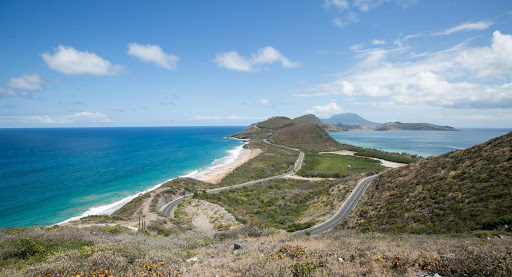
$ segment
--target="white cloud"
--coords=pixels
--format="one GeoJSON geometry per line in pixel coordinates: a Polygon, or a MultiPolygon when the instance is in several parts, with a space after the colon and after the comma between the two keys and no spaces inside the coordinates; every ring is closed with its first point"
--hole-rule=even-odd
{"type": "Polygon", "coordinates": [[[359,21],[359,17],[358,17],[357,13],[353,12],[349,12],[345,17],[338,16],[334,17],[331,21],[331,25],[332,24],[342,29],[348,25],[352,23],[355,23],[359,21]]]}
{"type": "Polygon", "coordinates": [[[284,68],[290,68],[300,66],[300,64],[299,63],[290,61],[289,59],[285,57],[277,50],[271,47],[267,46],[258,50],[257,53],[252,55],[252,62],[254,65],[265,64],[271,64],[276,62],[280,62],[284,68]]]}
{"type": "Polygon", "coordinates": [[[29,92],[24,91],[18,92],[11,90],[10,89],[6,90],[0,88],[0,97],[20,97],[29,99],[33,99],[32,94],[29,92]]]}
{"type": "Polygon", "coordinates": [[[335,103],[330,103],[324,106],[315,106],[311,109],[309,109],[303,112],[305,114],[314,114],[319,117],[323,118],[327,118],[333,116],[331,115],[342,113],[344,112],[342,108],[335,103]]]}
{"type": "Polygon", "coordinates": [[[324,3],[324,7],[327,8],[329,8],[334,7],[341,10],[347,9],[349,8],[349,4],[348,0],[326,0],[324,3]]]}
{"type": "Polygon", "coordinates": [[[215,116],[195,116],[191,119],[196,120],[262,120],[267,119],[264,117],[253,117],[235,116],[229,116],[225,117],[215,116]]]}
{"type": "Polygon", "coordinates": [[[38,74],[34,74],[30,75],[28,74],[24,74],[19,77],[11,77],[7,83],[8,86],[15,89],[28,90],[41,90],[43,87],[43,82],[38,74]]]}
{"type": "Polygon", "coordinates": [[[72,47],[59,45],[53,54],[48,53],[44,53],[41,55],[44,60],[51,69],[66,74],[82,74],[99,76],[112,75],[117,75],[124,68],[120,65],[113,65],[107,60],[100,57],[94,53],[86,51],[78,51],[72,47]]]}
{"type": "Polygon", "coordinates": [[[0,116],[0,121],[6,121],[16,123],[30,123],[53,124],[57,124],[84,123],[111,122],[104,113],[99,113],[81,112],[70,115],[51,116],[47,115],[21,116],[0,116]]]}
{"type": "Polygon", "coordinates": [[[136,57],[145,62],[153,63],[163,68],[171,70],[175,70],[179,59],[177,56],[170,54],[165,53],[160,46],[147,44],[148,45],[143,45],[136,43],[128,43],[128,49],[127,54],[136,57]]]}
{"type": "MultiPolygon", "coordinates": [[[[380,101],[398,105],[420,105],[455,108],[474,108],[478,109],[499,108],[512,108],[512,83],[510,79],[512,71],[512,37],[495,30],[490,46],[469,48],[464,44],[441,51],[420,56],[414,56],[409,52],[410,59],[407,61],[407,49],[403,48],[399,51],[391,51],[383,56],[379,55],[381,49],[370,50],[361,55],[362,60],[353,73],[344,74],[332,81],[321,85],[315,89],[317,95],[333,95],[364,96],[375,98],[380,101]],[[368,63],[368,57],[379,56],[375,63],[368,63]]],[[[298,95],[301,96],[313,96],[315,93],[298,95]]]]}
{"type": "Polygon", "coordinates": [[[270,102],[270,101],[266,99],[260,99],[258,102],[258,103],[266,105],[271,103],[270,102]]]}
{"type": "Polygon", "coordinates": [[[456,32],[464,31],[485,30],[494,24],[494,22],[486,21],[477,21],[479,22],[474,22],[464,23],[454,27],[446,29],[440,32],[433,34],[436,35],[449,35],[456,32]]]}
{"type": "Polygon", "coordinates": [[[348,25],[359,21],[359,12],[366,12],[383,4],[388,2],[396,4],[405,8],[410,4],[416,3],[418,0],[353,0],[351,3],[347,0],[324,0],[324,8],[334,10],[338,15],[332,18],[331,23],[332,24],[342,29],[348,25]]]}
{"type": "Polygon", "coordinates": [[[417,0],[354,0],[353,5],[353,6],[357,8],[361,11],[366,12],[381,5],[385,3],[392,2],[400,6],[405,7],[406,7],[417,2],[417,0]]]}
{"type": "Polygon", "coordinates": [[[301,64],[290,60],[284,56],[277,50],[269,46],[262,48],[258,49],[257,52],[252,54],[250,58],[242,57],[235,51],[226,52],[217,54],[214,61],[218,66],[233,70],[250,72],[259,70],[259,66],[265,64],[270,64],[280,62],[283,67],[288,68],[297,67],[301,64]]]}
{"type": "Polygon", "coordinates": [[[375,39],[371,41],[373,43],[371,44],[377,45],[381,45],[386,44],[386,41],[382,40],[375,39]]]}

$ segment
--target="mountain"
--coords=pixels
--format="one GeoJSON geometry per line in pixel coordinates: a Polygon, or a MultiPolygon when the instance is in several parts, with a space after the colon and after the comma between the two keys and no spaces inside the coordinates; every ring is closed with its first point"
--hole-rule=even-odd
{"type": "Polygon", "coordinates": [[[376,125],[380,125],[380,123],[369,121],[356,114],[352,113],[344,113],[340,114],[337,114],[332,116],[328,119],[321,119],[324,121],[331,124],[338,126],[345,127],[343,126],[358,125],[363,126],[376,125]]]}
{"type": "Polygon", "coordinates": [[[408,123],[394,122],[390,122],[382,125],[368,126],[369,130],[381,131],[396,130],[417,130],[438,131],[458,131],[454,128],[449,126],[442,126],[436,125],[429,123],[408,123]]]}
{"type": "Polygon", "coordinates": [[[332,138],[326,131],[316,124],[312,123],[306,123],[298,121],[285,117],[273,117],[261,122],[250,126],[245,130],[230,136],[239,139],[250,139],[256,141],[260,141],[267,139],[272,141],[277,144],[302,149],[318,151],[327,151],[341,149],[342,145],[332,138]]]}
{"type": "Polygon", "coordinates": [[[294,120],[306,123],[311,123],[315,124],[319,126],[327,132],[335,132],[346,131],[348,130],[325,122],[317,118],[315,115],[311,114],[307,114],[293,119],[294,120]]]}
{"type": "Polygon", "coordinates": [[[463,150],[454,151],[440,156],[428,158],[401,168],[385,171],[370,187],[355,215],[350,225],[361,230],[400,233],[465,233],[477,230],[487,230],[504,229],[512,224],[512,132],[482,144],[463,150]]]}

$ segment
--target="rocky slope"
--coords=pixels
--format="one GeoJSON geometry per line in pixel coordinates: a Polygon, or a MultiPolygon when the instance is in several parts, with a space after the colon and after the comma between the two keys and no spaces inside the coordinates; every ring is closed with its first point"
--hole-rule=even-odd
{"type": "Polygon", "coordinates": [[[512,132],[505,135],[462,151],[456,151],[435,157],[431,157],[398,169],[390,170],[382,174],[378,179],[369,189],[350,226],[368,231],[400,232],[413,233],[460,233],[478,230],[505,230],[512,222],[512,132]]]}

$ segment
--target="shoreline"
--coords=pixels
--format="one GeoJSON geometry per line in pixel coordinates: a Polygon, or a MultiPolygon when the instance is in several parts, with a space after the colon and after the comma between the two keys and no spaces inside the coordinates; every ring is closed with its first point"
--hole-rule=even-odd
{"type": "Polygon", "coordinates": [[[239,153],[237,157],[230,163],[222,164],[218,166],[215,166],[203,173],[201,177],[195,179],[215,184],[219,183],[222,179],[236,168],[244,164],[248,161],[257,156],[261,153],[261,149],[247,149],[243,148],[239,153]]]}
{"type": "Polygon", "coordinates": [[[250,155],[255,149],[248,150],[243,148],[247,143],[247,140],[243,140],[232,138],[244,143],[234,148],[235,149],[226,150],[227,154],[226,156],[216,159],[207,167],[203,169],[198,169],[183,175],[173,178],[142,191],[134,194],[112,203],[90,208],[86,211],[78,215],[57,223],[48,226],[65,225],[91,215],[110,215],[123,206],[139,196],[148,193],[157,189],[164,184],[177,178],[192,178],[208,182],[212,182],[219,177],[221,177],[217,182],[234,169],[247,161],[256,155],[250,155]]]}

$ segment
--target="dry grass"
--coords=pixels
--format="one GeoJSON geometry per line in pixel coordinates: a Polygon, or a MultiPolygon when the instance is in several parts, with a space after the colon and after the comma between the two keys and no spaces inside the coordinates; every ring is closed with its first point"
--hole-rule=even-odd
{"type": "Polygon", "coordinates": [[[165,237],[130,233],[123,229],[115,230],[101,227],[40,229],[5,231],[0,234],[1,255],[0,276],[102,276],[180,276],[387,276],[421,276],[438,273],[442,276],[512,276],[512,237],[486,239],[470,238],[456,238],[433,236],[397,236],[377,234],[357,234],[345,231],[335,231],[327,235],[318,237],[301,237],[250,226],[244,226],[235,230],[219,233],[213,236],[193,232],[165,237]],[[12,243],[21,238],[27,239],[47,251],[20,259],[6,258],[16,250],[12,243]],[[234,243],[241,245],[241,249],[233,251],[234,243]],[[197,261],[186,261],[192,257],[197,257],[197,261]]]}

